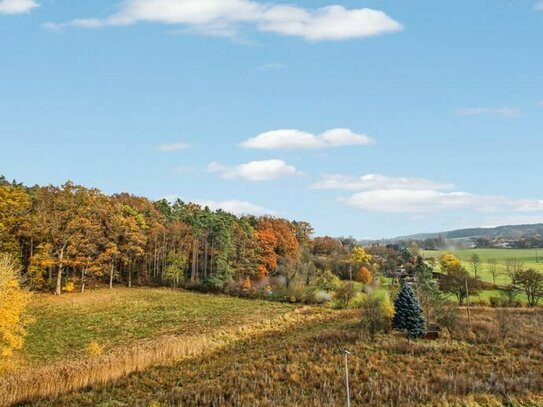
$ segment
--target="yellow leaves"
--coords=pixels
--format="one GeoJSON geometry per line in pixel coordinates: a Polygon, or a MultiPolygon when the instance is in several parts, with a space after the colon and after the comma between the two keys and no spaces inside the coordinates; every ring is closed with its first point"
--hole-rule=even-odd
{"type": "Polygon", "coordinates": [[[395,309],[394,310],[394,305],[390,299],[389,295],[390,294],[386,293],[383,298],[381,304],[381,308],[384,316],[391,319],[394,317],[395,309]]]}
{"type": "Polygon", "coordinates": [[[96,340],[95,342],[94,340],[89,343],[87,347],[87,351],[89,355],[94,357],[101,356],[103,353],[104,349],[103,345],[100,345],[96,340]]]}
{"type": "Polygon", "coordinates": [[[249,277],[247,276],[244,281],[242,289],[247,292],[251,290],[251,281],[249,277]]]}
{"type": "Polygon", "coordinates": [[[449,270],[457,267],[461,267],[461,260],[457,257],[451,253],[447,253],[440,256],[439,261],[442,273],[447,273],[448,271],[449,270]]]}
{"type": "Polygon", "coordinates": [[[362,247],[357,247],[352,250],[350,259],[353,264],[359,265],[367,263],[370,263],[372,259],[371,255],[366,253],[364,248],[362,247]]]}
{"type": "Polygon", "coordinates": [[[6,256],[0,256],[0,360],[10,357],[14,351],[22,348],[24,341],[25,331],[24,327],[29,322],[24,313],[30,298],[30,293],[20,289],[19,284],[17,271],[12,261],[6,256]]]}
{"type": "Polygon", "coordinates": [[[62,290],[66,292],[73,292],[75,289],[75,285],[73,281],[67,281],[62,290]]]}

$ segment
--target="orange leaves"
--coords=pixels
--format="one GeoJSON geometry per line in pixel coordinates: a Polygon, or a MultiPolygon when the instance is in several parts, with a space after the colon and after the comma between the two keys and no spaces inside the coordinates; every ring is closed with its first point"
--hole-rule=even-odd
{"type": "Polygon", "coordinates": [[[356,280],[364,284],[365,285],[370,283],[373,279],[373,277],[370,271],[365,267],[361,267],[357,273],[356,276],[356,280]]]}

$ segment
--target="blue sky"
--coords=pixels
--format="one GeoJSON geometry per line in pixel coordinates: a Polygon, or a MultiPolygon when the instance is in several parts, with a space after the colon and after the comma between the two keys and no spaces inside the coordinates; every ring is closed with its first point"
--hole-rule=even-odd
{"type": "Polygon", "coordinates": [[[379,238],[418,232],[503,224],[543,222],[542,164],[543,134],[543,4],[533,0],[463,0],[452,2],[381,0],[299,0],[294,2],[243,0],[94,0],[0,0],[0,173],[28,184],[61,184],[67,179],[111,193],[125,191],[155,199],[175,196],[238,212],[267,213],[312,222],[318,234],[379,238]]]}

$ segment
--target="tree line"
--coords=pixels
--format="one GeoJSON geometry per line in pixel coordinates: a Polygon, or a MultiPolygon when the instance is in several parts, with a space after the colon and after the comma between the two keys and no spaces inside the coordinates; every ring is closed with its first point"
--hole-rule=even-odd
{"type": "MultiPolygon", "coordinates": [[[[213,211],[206,207],[181,201],[169,202],[164,199],[156,201],[126,193],[107,195],[95,188],[89,188],[69,182],[59,186],[28,186],[0,177],[0,253],[7,253],[18,262],[27,286],[34,290],[52,290],[56,295],[65,291],[82,290],[93,285],[163,285],[221,291],[231,283],[279,277],[286,287],[303,282],[306,286],[318,279],[330,279],[330,273],[345,279],[352,279],[358,275],[362,265],[373,272],[390,262],[389,256],[375,256],[380,262],[371,263],[372,256],[353,252],[360,244],[352,238],[313,237],[313,227],[307,222],[290,220],[268,216],[239,216],[220,210],[213,211]]],[[[386,249],[378,247],[377,254],[386,249]]]]}

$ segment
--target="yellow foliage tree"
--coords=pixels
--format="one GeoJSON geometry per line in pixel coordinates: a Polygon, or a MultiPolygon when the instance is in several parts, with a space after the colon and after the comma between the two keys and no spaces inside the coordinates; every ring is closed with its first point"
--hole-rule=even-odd
{"type": "Polygon", "coordinates": [[[365,249],[362,247],[355,247],[352,251],[350,257],[350,261],[355,265],[359,266],[363,264],[368,264],[371,262],[372,258],[371,254],[366,253],[365,249]]]}
{"type": "Polygon", "coordinates": [[[439,260],[440,266],[442,273],[446,273],[450,270],[462,266],[461,260],[459,258],[454,255],[450,253],[447,253],[440,256],[439,260]]]}
{"type": "Polygon", "coordinates": [[[8,360],[15,350],[21,349],[24,343],[25,331],[25,326],[29,321],[24,314],[30,298],[30,293],[21,289],[18,276],[17,270],[12,260],[4,254],[0,257],[0,371],[8,364],[8,360]]]}
{"type": "Polygon", "coordinates": [[[386,293],[383,298],[381,305],[383,314],[386,318],[392,320],[394,316],[395,310],[394,305],[390,299],[388,293],[386,293]]]}

